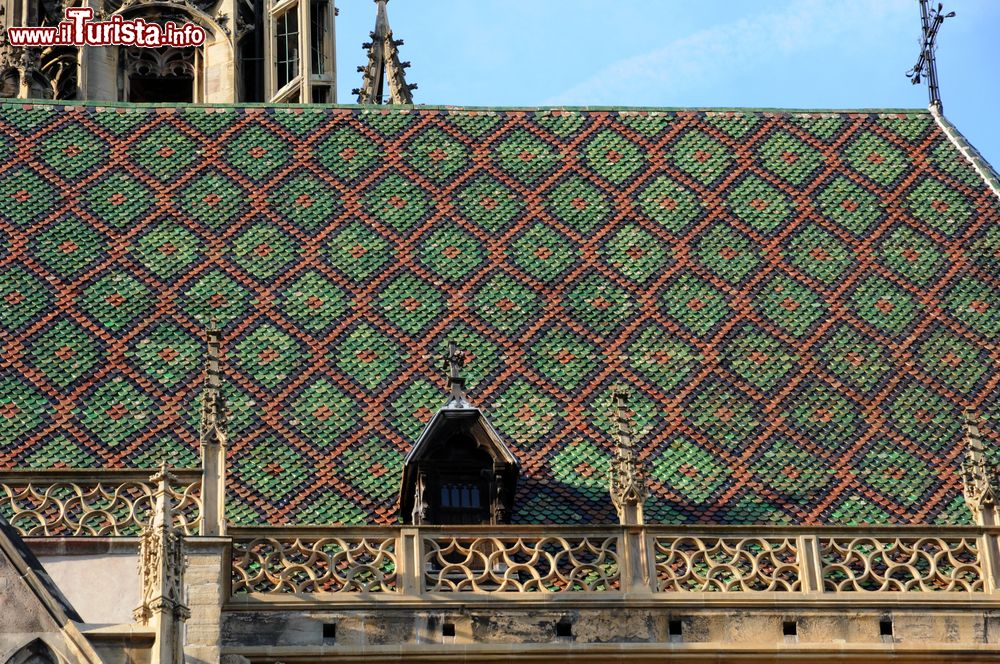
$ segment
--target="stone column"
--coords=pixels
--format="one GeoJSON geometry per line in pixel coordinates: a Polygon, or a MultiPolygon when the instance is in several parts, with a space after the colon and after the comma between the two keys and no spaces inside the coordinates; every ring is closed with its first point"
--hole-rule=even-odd
{"type": "Polygon", "coordinates": [[[187,588],[187,603],[191,616],[186,627],[184,650],[187,664],[215,664],[221,660],[221,621],[223,604],[230,595],[229,560],[231,553],[231,542],[230,538],[208,537],[191,537],[186,540],[187,566],[185,577],[187,588]]]}

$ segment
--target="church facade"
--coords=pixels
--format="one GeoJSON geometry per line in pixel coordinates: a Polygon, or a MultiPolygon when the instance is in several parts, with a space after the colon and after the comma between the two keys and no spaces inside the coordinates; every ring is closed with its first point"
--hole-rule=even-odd
{"type": "MultiPolygon", "coordinates": [[[[1000,650],[1000,552],[996,520],[1000,304],[1000,178],[934,104],[927,110],[476,109],[415,106],[383,0],[378,1],[356,106],[334,105],[333,3],[304,1],[230,7],[139,1],[104,11],[199,22],[210,39],[185,55],[88,48],[75,53],[73,86],[39,63],[49,56],[0,46],[5,95],[0,114],[0,662],[260,663],[382,661],[994,661],[1000,650]],[[132,56],[187,63],[167,70],[131,67],[132,56]]],[[[55,10],[18,3],[4,17],[55,10]]]]}

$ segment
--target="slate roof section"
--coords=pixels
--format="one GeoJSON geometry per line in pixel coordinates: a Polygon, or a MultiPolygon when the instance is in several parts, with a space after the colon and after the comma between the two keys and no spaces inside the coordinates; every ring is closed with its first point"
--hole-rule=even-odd
{"type": "Polygon", "coordinates": [[[631,387],[639,448],[653,478],[646,519],[666,523],[969,523],[957,475],[964,407],[981,415],[985,440],[997,443],[1000,311],[1000,203],[928,112],[646,111],[101,106],[9,103],[0,108],[0,467],[152,467],[165,455],[176,465],[196,465],[203,334],[213,316],[222,327],[231,433],[229,515],[240,523],[393,523],[402,457],[446,395],[440,359],[450,335],[473,354],[467,366],[471,395],[520,457],[523,473],[514,519],[520,522],[614,522],[605,476],[611,452],[610,390],[618,382],[631,387]]]}

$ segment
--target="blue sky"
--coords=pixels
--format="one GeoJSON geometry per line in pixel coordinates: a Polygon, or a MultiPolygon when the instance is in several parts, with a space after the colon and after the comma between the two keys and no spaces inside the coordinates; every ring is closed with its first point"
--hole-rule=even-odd
{"type": "MultiPolygon", "coordinates": [[[[911,85],[904,75],[918,57],[920,28],[918,0],[554,0],[390,0],[388,9],[395,36],[405,40],[401,56],[413,63],[408,79],[419,84],[414,102],[426,104],[492,106],[606,106],[830,108],[926,108],[926,87],[911,85]]],[[[1000,0],[950,0],[944,4],[959,15],[947,21],[939,38],[939,69],[945,113],[996,168],[1000,161],[1000,0]]],[[[360,46],[374,25],[375,5],[371,0],[336,0],[340,11],[337,27],[340,102],[353,102],[350,90],[361,83],[355,68],[365,60],[360,46]]]]}

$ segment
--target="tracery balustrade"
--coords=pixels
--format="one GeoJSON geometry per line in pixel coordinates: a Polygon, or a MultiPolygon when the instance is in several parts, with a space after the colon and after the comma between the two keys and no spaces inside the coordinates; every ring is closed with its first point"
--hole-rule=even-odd
{"type": "Polygon", "coordinates": [[[614,533],[585,535],[498,534],[489,536],[469,534],[452,536],[445,534],[423,538],[424,581],[429,592],[522,593],[549,592],[606,592],[620,589],[619,539],[614,533]]]}
{"type": "Polygon", "coordinates": [[[771,538],[759,537],[737,538],[686,536],[679,537],[657,536],[654,540],[654,560],[658,592],[716,592],[797,591],[801,589],[799,553],[795,538],[771,538]]]}
{"type": "MultiPolygon", "coordinates": [[[[521,598],[561,595],[599,599],[645,596],[649,601],[698,596],[707,601],[758,597],[839,601],[849,597],[868,602],[897,593],[922,593],[947,601],[980,601],[1000,593],[994,569],[1000,570],[996,528],[960,527],[837,527],[503,526],[427,526],[419,527],[232,527],[231,588],[234,597],[370,597],[379,602],[434,596],[462,601],[488,597],[521,598]]],[[[136,536],[151,516],[154,489],[147,470],[89,471],[0,471],[0,510],[18,532],[30,538],[105,536],[136,536]]],[[[176,526],[188,536],[198,535],[201,518],[201,470],[173,470],[176,479],[171,487],[176,526]]]]}
{"type": "Polygon", "coordinates": [[[264,536],[234,541],[232,569],[234,594],[248,593],[395,592],[397,588],[397,575],[396,540],[389,532],[373,537],[348,533],[331,537],[303,535],[286,538],[264,536]]]}
{"type": "Polygon", "coordinates": [[[840,537],[822,538],[820,546],[824,587],[826,591],[883,592],[980,592],[984,590],[982,563],[977,539],[969,537],[840,537]]]}
{"type": "MultiPolygon", "coordinates": [[[[152,512],[154,486],[149,480],[150,470],[130,471],[103,471],[99,473],[81,473],[54,471],[33,473],[9,472],[0,474],[0,510],[21,536],[137,536],[143,524],[147,523],[152,512]]],[[[200,471],[174,471],[178,482],[171,487],[176,526],[188,535],[198,534],[202,512],[200,471]]]]}

